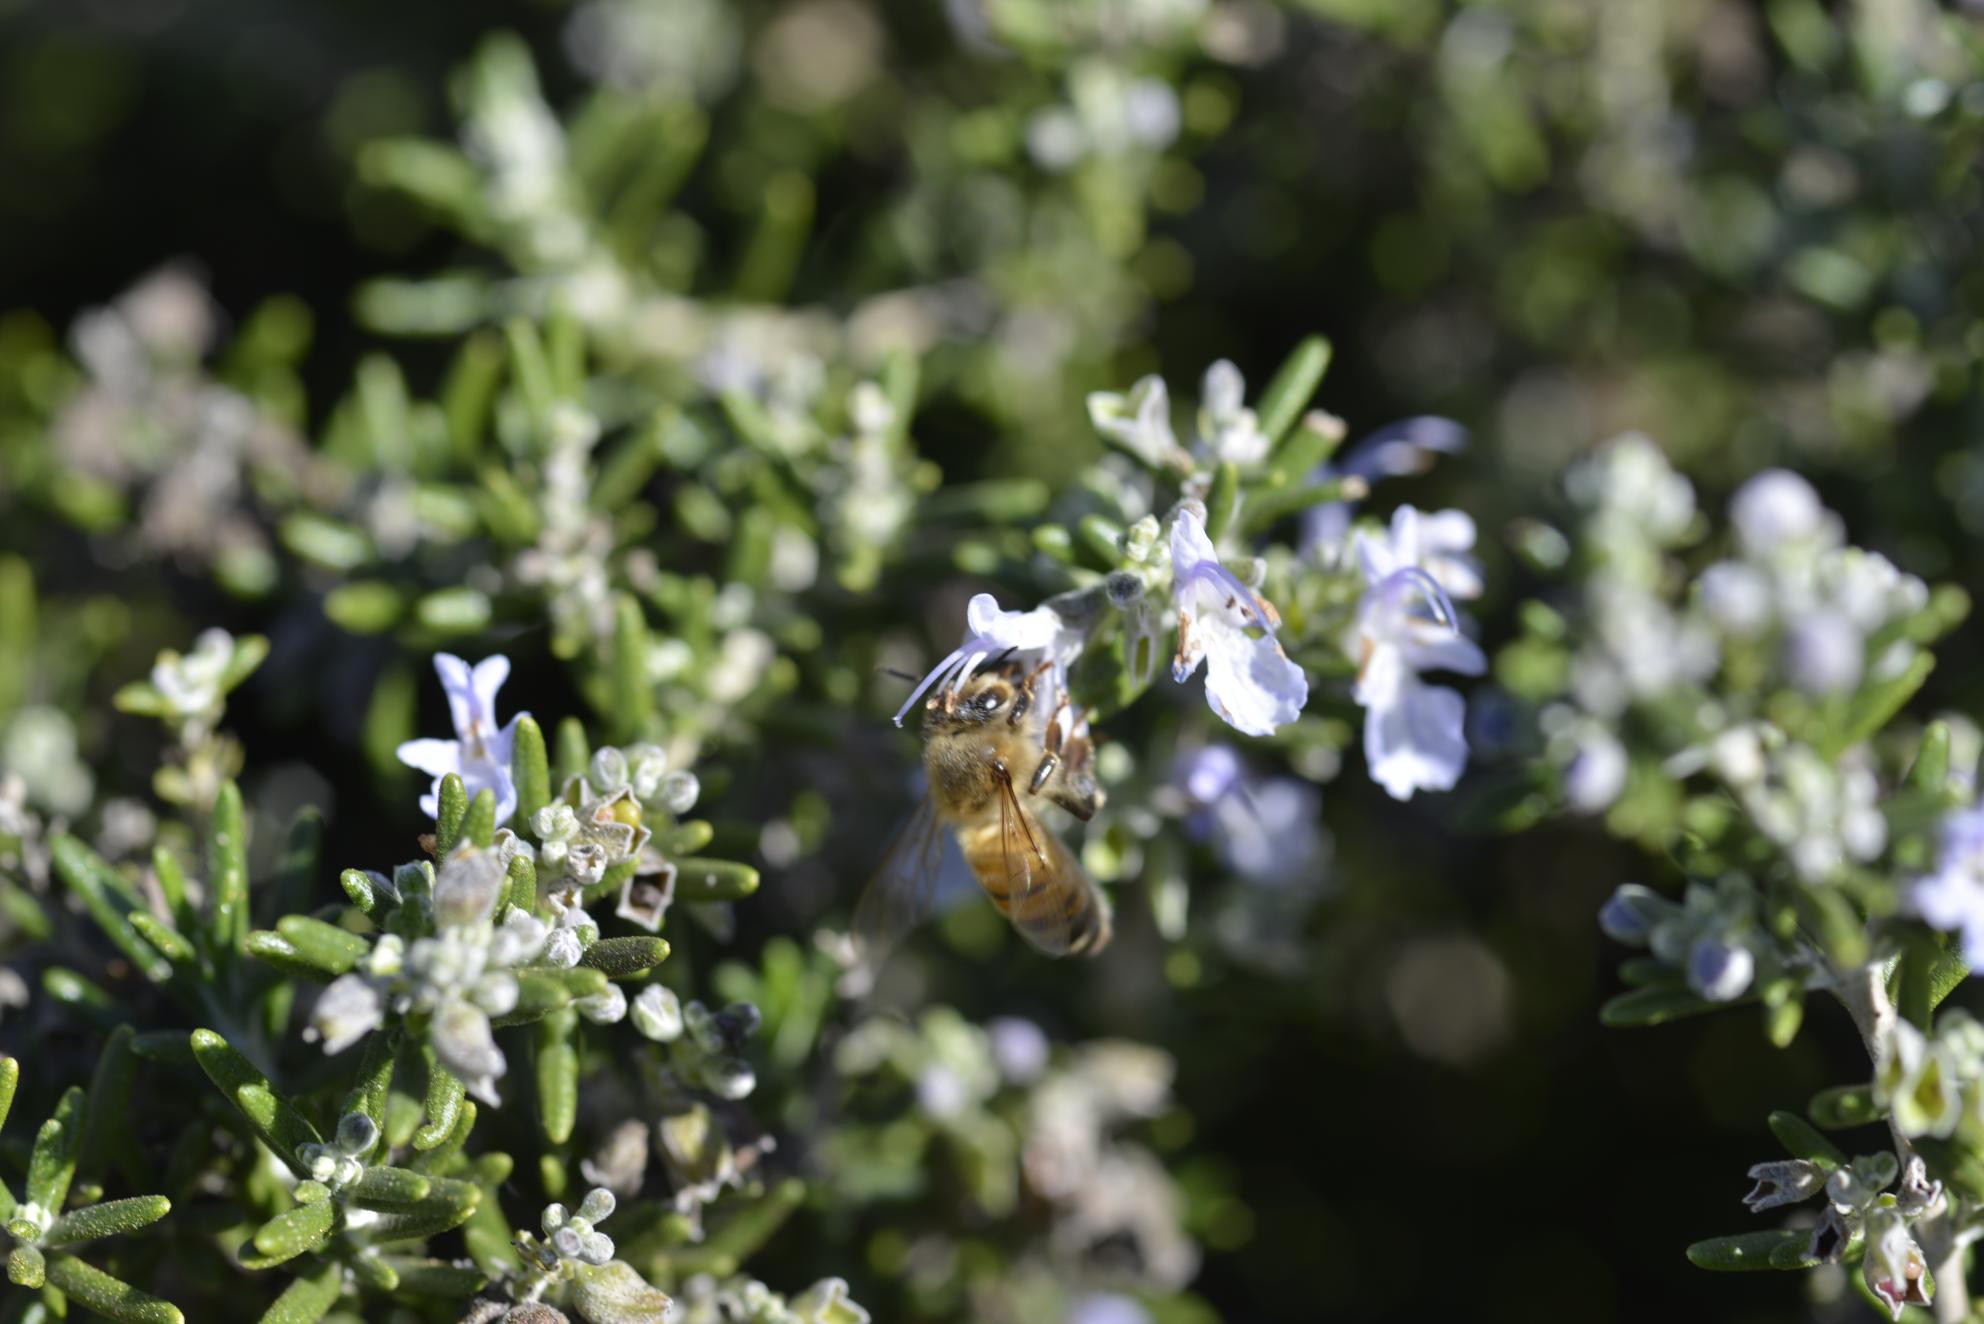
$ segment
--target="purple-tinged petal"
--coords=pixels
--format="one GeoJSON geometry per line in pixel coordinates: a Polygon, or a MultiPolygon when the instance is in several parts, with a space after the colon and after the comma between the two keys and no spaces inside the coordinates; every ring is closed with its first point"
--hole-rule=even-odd
{"type": "Polygon", "coordinates": [[[459,742],[429,738],[422,738],[404,742],[397,747],[396,755],[400,762],[436,778],[452,773],[459,773],[461,769],[461,747],[459,742]]]}

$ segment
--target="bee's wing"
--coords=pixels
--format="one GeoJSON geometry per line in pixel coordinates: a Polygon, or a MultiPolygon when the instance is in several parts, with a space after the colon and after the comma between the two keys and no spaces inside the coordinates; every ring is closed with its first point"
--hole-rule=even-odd
{"type": "Polygon", "coordinates": [[[1074,954],[1094,955],[1108,942],[1110,921],[1107,903],[1062,841],[1027,811],[1009,782],[1005,782],[1001,802],[1001,854],[1006,892],[1001,907],[1020,935],[1037,950],[1053,958],[1074,954]]]}
{"type": "Polygon", "coordinates": [[[944,832],[930,795],[925,795],[904,830],[899,834],[856,905],[851,933],[856,969],[869,986],[889,954],[915,928],[928,917],[934,901],[942,857],[944,832]]]}
{"type": "Polygon", "coordinates": [[[1035,873],[1048,862],[1041,836],[1043,830],[1036,825],[1019,801],[1013,782],[1002,770],[999,777],[1000,839],[1007,905],[1019,903],[1031,894],[1035,873]]]}

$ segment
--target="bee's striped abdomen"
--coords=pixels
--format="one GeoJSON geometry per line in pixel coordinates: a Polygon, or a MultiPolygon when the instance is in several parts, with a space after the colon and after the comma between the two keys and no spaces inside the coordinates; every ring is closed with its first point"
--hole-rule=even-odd
{"type": "Polygon", "coordinates": [[[1009,849],[997,816],[988,822],[957,828],[957,836],[967,864],[996,907],[1032,945],[1048,955],[1092,954],[1100,950],[1111,936],[1107,903],[1060,840],[1034,819],[1027,823],[1039,853],[1009,849]]]}

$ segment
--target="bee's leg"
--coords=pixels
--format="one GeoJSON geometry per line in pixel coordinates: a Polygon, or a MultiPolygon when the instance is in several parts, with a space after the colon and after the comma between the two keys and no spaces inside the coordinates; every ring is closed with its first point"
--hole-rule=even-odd
{"type": "Polygon", "coordinates": [[[1017,726],[1031,708],[1036,696],[1036,688],[1039,678],[1051,669],[1052,661],[1043,661],[1019,683],[1011,714],[1009,716],[1009,725],[1017,726]]]}
{"type": "MultiPolygon", "coordinates": [[[[1043,734],[1043,749],[1050,755],[1058,755],[1061,751],[1065,730],[1060,716],[1070,708],[1067,696],[1062,694],[1048,717],[1043,734]]],[[[1074,723],[1065,724],[1071,727],[1074,723]]]]}
{"type": "Polygon", "coordinates": [[[1031,780],[1029,792],[1037,795],[1047,783],[1061,763],[1060,757],[1055,753],[1049,752],[1044,754],[1031,780]]]}
{"type": "Polygon", "coordinates": [[[1082,733],[1069,738],[1058,756],[1061,774],[1047,790],[1049,798],[1076,818],[1085,821],[1090,820],[1102,805],[1104,796],[1092,773],[1093,743],[1081,723],[1077,721],[1076,726],[1082,733]]]}

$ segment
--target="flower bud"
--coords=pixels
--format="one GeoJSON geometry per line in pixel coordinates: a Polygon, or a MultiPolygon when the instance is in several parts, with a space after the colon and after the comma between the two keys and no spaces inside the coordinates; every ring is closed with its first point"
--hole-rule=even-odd
{"type": "Polygon", "coordinates": [[[636,1030],[649,1039],[662,1042],[668,1042],[679,1038],[684,1028],[684,1016],[679,1000],[672,990],[661,984],[649,984],[633,1001],[630,1012],[636,1030]]]}
{"type": "Polygon", "coordinates": [[[1687,968],[1688,984],[1700,995],[1713,1001],[1730,1001],[1742,995],[1750,986],[1755,971],[1755,958],[1747,947],[1711,938],[1697,940],[1690,953],[1687,968]]]}
{"type": "Polygon", "coordinates": [[[590,1223],[596,1224],[611,1216],[617,1206],[617,1202],[613,1192],[602,1187],[596,1187],[588,1192],[583,1200],[578,1214],[590,1223]]]}
{"type": "Polygon", "coordinates": [[[609,795],[628,785],[629,773],[627,760],[620,750],[609,746],[593,752],[588,771],[588,779],[596,792],[602,795],[609,795]]]}
{"type": "Polygon", "coordinates": [[[1598,914],[1598,920],[1602,931],[1614,940],[1627,945],[1642,946],[1647,943],[1655,925],[1676,913],[1676,907],[1650,889],[1638,884],[1621,884],[1598,914]]]}
{"type": "Polygon", "coordinates": [[[340,1119],[337,1130],[337,1146],[348,1155],[362,1159],[372,1151],[379,1139],[379,1129],[370,1116],[361,1112],[353,1112],[345,1115],[340,1119]]]}
{"type": "Polygon", "coordinates": [[[671,814],[681,815],[694,808],[700,794],[700,783],[695,774],[687,771],[676,771],[668,774],[662,779],[659,792],[662,802],[671,814]]]}

